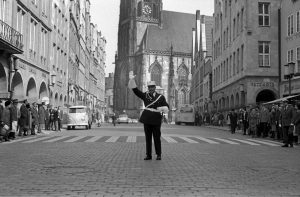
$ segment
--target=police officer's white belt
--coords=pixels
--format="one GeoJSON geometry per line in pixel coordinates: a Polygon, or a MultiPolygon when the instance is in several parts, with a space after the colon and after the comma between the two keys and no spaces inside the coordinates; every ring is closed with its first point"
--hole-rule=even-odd
{"type": "Polygon", "coordinates": [[[150,111],[155,112],[159,112],[160,114],[161,111],[156,109],[150,108],[146,108],[144,109],[150,111]]]}

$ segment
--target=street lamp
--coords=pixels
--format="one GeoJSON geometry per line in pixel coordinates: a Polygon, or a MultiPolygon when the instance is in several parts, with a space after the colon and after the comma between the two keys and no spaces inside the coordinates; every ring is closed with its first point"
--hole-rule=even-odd
{"type": "Polygon", "coordinates": [[[288,79],[289,85],[289,96],[291,96],[291,80],[294,76],[295,72],[295,63],[293,62],[289,62],[288,64],[284,65],[287,69],[285,70],[287,70],[287,74],[285,75],[285,79],[288,79]]]}
{"type": "Polygon", "coordinates": [[[54,72],[52,75],[51,73],[50,80],[50,84],[48,84],[49,88],[51,86],[54,86],[56,82],[56,75],[54,72]]]}

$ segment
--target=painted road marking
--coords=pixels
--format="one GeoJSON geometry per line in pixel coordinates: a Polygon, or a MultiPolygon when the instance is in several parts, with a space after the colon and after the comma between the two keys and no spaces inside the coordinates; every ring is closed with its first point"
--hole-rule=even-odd
{"type": "Polygon", "coordinates": [[[76,137],[75,137],[66,141],[63,141],[68,143],[75,142],[88,136],[78,136],[76,137]]]}
{"type": "Polygon", "coordinates": [[[169,136],[162,136],[162,138],[163,138],[169,143],[178,143],[178,142],[169,136]]]}
{"type": "Polygon", "coordinates": [[[46,143],[55,142],[69,137],[71,136],[57,136],[56,138],[45,141],[42,142],[46,143]]]}
{"type": "Polygon", "coordinates": [[[50,138],[54,137],[52,136],[44,136],[46,137],[41,137],[34,139],[22,142],[23,143],[31,143],[44,140],[50,138]]]}
{"type": "Polygon", "coordinates": [[[218,138],[213,138],[220,141],[225,142],[229,144],[235,145],[239,145],[240,144],[229,140],[218,138]]]}
{"type": "Polygon", "coordinates": [[[247,144],[252,145],[260,146],[261,145],[253,142],[251,142],[244,140],[231,138],[231,140],[233,140],[247,144]]]}
{"type": "Polygon", "coordinates": [[[188,142],[189,143],[200,143],[196,141],[188,138],[186,137],[179,137],[178,135],[178,138],[182,139],[188,142]]]}
{"type": "Polygon", "coordinates": [[[221,143],[205,138],[196,136],[193,138],[196,138],[202,141],[206,142],[210,144],[219,144],[221,143]]]}
{"type": "Polygon", "coordinates": [[[277,144],[276,144],[263,141],[251,139],[246,139],[249,141],[251,141],[263,144],[271,146],[281,146],[277,144]]]}
{"type": "Polygon", "coordinates": [[[119,138],[121,136],[112,136],[107,140],[104,142],[116,142],[119,138]]]}
{"type": "Polygon", "coordinates": [[[133,142],[131,143],[136,142],[137,139],[136,136],[128,136],[128,137],[126,141],[127,142],[133,142]]]}
{"type": "Polygon", "coordinates": [[[86,142],[95,142],[103,137],[104,136],[95,136],[85,141],[86,142]]]}

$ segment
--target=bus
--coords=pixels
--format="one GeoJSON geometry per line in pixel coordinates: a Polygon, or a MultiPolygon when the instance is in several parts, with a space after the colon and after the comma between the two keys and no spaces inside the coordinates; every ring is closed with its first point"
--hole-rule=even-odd
{"type": "Polygon", "coordinates": [[[194,125],[195,117],[195,113],[194,106],[189,104],[184,104],[176,110],[175,115],[175,124],[180,125],[181,123],[190,124],[194,125]]]}

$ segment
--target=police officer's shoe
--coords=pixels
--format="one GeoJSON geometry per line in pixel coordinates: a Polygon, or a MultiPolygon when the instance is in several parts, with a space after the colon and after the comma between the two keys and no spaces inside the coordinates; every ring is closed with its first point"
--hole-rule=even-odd
{"type": "Polygon", "coordinates": [[[159,154],[156,159],[157,160],[161,160],[161,156],[159,154]]]}
{"type": "Polygon", "coordinates": [[[152,157],[151,156],[147,156],[143,159],[146,160],[152,160],[152,157]]]}

